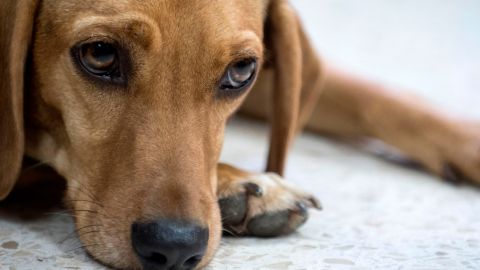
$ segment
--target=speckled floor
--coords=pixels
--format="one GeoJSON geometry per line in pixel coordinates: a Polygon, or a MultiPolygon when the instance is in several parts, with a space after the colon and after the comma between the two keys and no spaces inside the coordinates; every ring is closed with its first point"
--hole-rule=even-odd
{"type": "MultiPolygon", "coordinates": [[[[453,187],[421,172],[399,167],[344,145],[308,134],[298,139],[291,157],[287,175],[291,181],[311,191],[321,199],[325,208],[324,212],[313,212],[310,222],[294,235],[286,238],[265,240],[226,238],[223,242],[210,269],[480,269],[480,191],[469,187],[453,187]]],[[[480,3],[475,0],[362,0],[302,0],[296,4],[315,43],[327,58],[348,69],[372,78],[418,90],[415,92],[438,106],[464,116],[480,120],[480,29],[480,3]]],[[[0,215],[0,269],[103,269],[83,254],[78,241],[71,233],[73,229],[71,217],[57,212],[33,221],[22,221],[12,216],[0,215]]],[[[261,125],[237,119],[229,127],[223,159],[244,168],[258,170],[263,167],[266,144],[266,130],[261,125]]]]}

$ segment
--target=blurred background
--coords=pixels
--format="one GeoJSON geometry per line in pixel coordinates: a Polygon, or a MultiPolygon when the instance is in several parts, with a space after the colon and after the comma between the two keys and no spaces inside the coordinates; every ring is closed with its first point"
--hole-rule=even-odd
{"type": "Polygon", "coordinates": [[[480,0],[445,0],[441,1],[431,0],[365,0],[361,1],[349,0],[303,0],[301,1],[291,1],[298,11],[311,38],[323,57],[330,63],[356,73],[394,85],[404,86],[442,108],[480,119],[480,111],[478,104],[480,100],[480,0]]]}

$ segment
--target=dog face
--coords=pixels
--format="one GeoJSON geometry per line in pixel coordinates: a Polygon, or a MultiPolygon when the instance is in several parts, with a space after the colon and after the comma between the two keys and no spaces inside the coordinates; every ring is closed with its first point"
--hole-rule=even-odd
{"type": "Polygon", "coordinates": [[[263,8],[258,1],[233,1],[229,6],[220,1],[52,1],[43,2],[39,15],[34,42],[32,70],[34,81],[31,88],[28,108],[35,117],[26,124],[33,127],[27,148],[31,155],[50,162],[69,182],[67,201],[75,213],[78,228],[94,226],[96,232],[79,236],[91,254],[102,261],[117,267],[139,267],[138,252],[141,263],[149,265],[149,260],[165,260],[138,241],[146,241],[160,230],[191,230],[198,241],[208,238],[208,247],[203,244],[183,260],[195,266],[203,256],[206,262],[218,244],[221,224],[216,199],[216,164],[222,144],[223,132],[227,118],[239,105],[255,79],[262,57],[263,8]],[[43,146],[53,150],[46,155],[43,146]],[[240,14],[250,14],[247,18],[240,14]]]}
{"type": "MultiPolygon", "coordinates": [[[[66,202],[73,210],[80,238],[88,252],[103,263],[119,268],[155,268],[178,267],[184,269],[206,266],[219,243],[221,222],[216,197],[217,180],[216,171],[227,118],[239,107],[259,73],[264,55],[264,30],[271,6],[285,1],[230,0],[152,1],[72,1],[8,1],[0,4],[4,24],[10,24],[12,30],[1,29],[0,34],[7,37],[0,47],[6,67],[1,74],[5,79],[0,86],[3,95],[9,97],[0,103],[6,112],[0,122],[1,127],[8,128],[0,149],[12,157],[1,164],[0,196],[4,197],[11,190],[21,156],[25,154],[50,165],[67,180],[66,202]],[[20,118],[23,92],[25,116],[20,118]],[[24,73],[26,84],[20,82],[24,73]]],[[[291,86],[287,76],[279,76],[282,85],[291,86]]],[[[288,102],[276,102],[291,107],[288,102]]],[[[286,65],[298,64],[288,60],[286,65]]],[[[291,70],[283,68],[285,74],[291,70]]]]}

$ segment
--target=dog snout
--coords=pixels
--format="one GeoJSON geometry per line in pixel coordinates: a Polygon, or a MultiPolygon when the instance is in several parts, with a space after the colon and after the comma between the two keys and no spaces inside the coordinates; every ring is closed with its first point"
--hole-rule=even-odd
{"type": "Polygon", "coordinates": [[[132,225],[131,235],[133,248],[138,256],[142,264],[144,269],[194,269],[201,261],[207,249],[209,234],[208,229],[191,222],[170,220],[155,220],[146,222],[137,222],[132,225]]]}

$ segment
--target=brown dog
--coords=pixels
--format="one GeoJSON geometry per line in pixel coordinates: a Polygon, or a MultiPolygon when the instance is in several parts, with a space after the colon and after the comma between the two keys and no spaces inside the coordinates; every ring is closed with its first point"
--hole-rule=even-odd
{"type": "Polygon", "coordinates": [[[378,86],[335,72],[327,71],[314,52],[295,14],[285,0],[187,0],[105,1],[1,0],[0,8],[0,199],[7,197],[15,185],[27,180],[22,174],[22,161],[26,156],[53,167],[67,182],[66,201],[74,214],[80,238],[88,252],[99,261],[116,268],[175,269],[203,268],[211,260],[221,236],[221,225],[238,235],[275,236],[292,232],[307,220],[306,207],[320,207],[313,197],[288,185],[276,174],[252,174],[218,163],[226,120],[243,104],[241,112],[272,122],[268,171],[282,174],[289,145],[298,131],[305,127],[318,132],[343,137],[376,137],[400,149],[439,176],[453,178],[460,175],[480,184],[480,131],[477,125],[455,121],[403,96],[396,96],[378,86]],[[94,233],[82,234],[84,228],[95,228],[94,233]]]}

